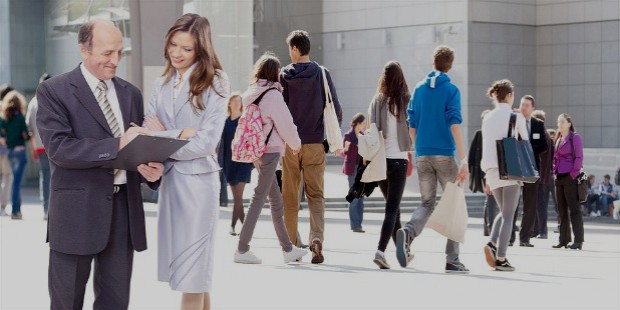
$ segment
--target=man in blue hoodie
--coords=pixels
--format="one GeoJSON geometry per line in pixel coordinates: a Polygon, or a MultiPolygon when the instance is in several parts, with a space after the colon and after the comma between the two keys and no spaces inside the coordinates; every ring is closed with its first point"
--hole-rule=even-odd
{"type": "MultiPolygon", "coordinates": [[[[410,220],[404,227],[397,231],[396,238],[397,258],[401,267],[406,267],[413,258],[409,248],[413,240],[420,235],[435,206],[437,187],[437,181],[444,189],[447,182],[459,181],[464,182],[469,175],[460,125],[462,121],[460,92],[456,85],[452,84],[447,72],[451,69],[454,59],[454,51],[446,46],[440,46],[435,49],[434,56],[434,70],[424,80],[417,84],[407,110],[411,138],[415,145],[416,166],[418,173],[422,201],[422,205],[414,211],[410,220]],[[460,161],[460,169],[457,165],[454,154],[456,148],[460,161]]],[[[447,260],[445,269],[446,273],[468,273],[469,271],[459,260],[459,243],[448,239],[446,249],[447,260]]]]}
{"type": "MultiPolygon", "coordinates": [[[[283,169],[282,192],[284,204],[284,220],[290,238],[293,243],[299,246],[302,241],[297,239],[298,223],[300,181],[303,175],[304,188],[310,213],[310,248],[313,254],[312,263],[319,264],[325,261],[322,253],[324,226],[324,191],[325,149],[323,143],[325,137],[323,115],[326,100],[323,87],[322,68],[315,62],[310,61],[309,55],[310,49],[310,40],[307,31],[295,30],[290,33],[286,39],[292,63],[282,69],[280,78],[280,82],[284,88],[283,96],[292,116],[302,143],[301,151],[297,154],[293,154],[291,148],[287,146],[285,156],[282,163],[283,169]]],[[[326,70],[326,76],[338,118],[340,124],[342,121],[342,110],[329,71],[326,70]]]]}

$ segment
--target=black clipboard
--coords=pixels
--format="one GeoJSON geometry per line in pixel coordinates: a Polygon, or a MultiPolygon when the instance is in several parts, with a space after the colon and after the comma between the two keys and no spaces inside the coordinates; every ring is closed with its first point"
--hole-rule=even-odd
{"type": "Polygon", "coordinates": [[[137,167],[142,164],[153,162],[163,163],[167,159],[174,153],[185,145],[190,141],[169,138],[143,135],[139,135],[117,153],[117,158],[104,166],[104,168],[111,168],[132,171],[137,171],[137,167]]]}

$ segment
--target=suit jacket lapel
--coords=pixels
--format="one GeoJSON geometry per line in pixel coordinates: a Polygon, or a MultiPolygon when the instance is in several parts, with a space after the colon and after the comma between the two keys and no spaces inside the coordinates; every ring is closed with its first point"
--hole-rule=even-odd
{"type": "Polygon", "coordinates": [[[127,83],[116,77],[112,79],[115,87],[117,97],[120,107],[123,118],[123,124],[125,131],[130,127],[132,108],[133,105],[132,100],[132,95],[130,91],[127,87],[127,83]]]}
{"type": "Polygon", "coordinates": [[[73,70],[70,74],[70,81],[71,85],[75,87],[73,94],[89,113],[101,126],[105,130],[112,136],[113,134],[98,103],[94,95],[81,72],[79,65],[77,68],[73,70]]]}
{"type": "Polygon", "coordinates": [[[161,96],[162,96],[161,101],[164,107],[165,112],[170,120],[174,120],[174,105],[172,101],[173,95],[172,97],[173,91],[173,84],[172,80],[171,80],[166,83],[162,85],[161,96]]]}
{"type": "Polygon", "coordinates": [[[179,95],[176,99],[174,103],[174,115],[173,119],[176,119],[176,117],[181,110],[184,106],[185,105],[189,103],[189,81],[185,82],[187,83],[184,83],[183,87],[179,93],[179,95]]]}

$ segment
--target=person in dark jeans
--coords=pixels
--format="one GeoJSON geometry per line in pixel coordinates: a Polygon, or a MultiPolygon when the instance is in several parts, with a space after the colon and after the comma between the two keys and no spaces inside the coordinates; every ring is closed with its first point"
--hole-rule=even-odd
{"type": "Polygon", "coordinates": [[[386,167],[386,179],[378,182],[385,201],[385,214],[378,245],[373,262],[381,269],[390,269],[384,253],[391,237],[396,243],[396,231],[401,228],[400,217],[400,204],[405,186],[408,161],[408,153],[412,145],[408,132],[408,126],[406,120],[406,106],[411,97],[409,93],[407,84],[400,63],[391,61],[384,66],[382,74],[379,80],[377,92],[369,107],[369,123],[376,124],[377,130],[382,133],[385,145],[386,167]]]}
{"type": "MultiPolygon", "coordinates": [[[[343,163],[343,173],[347,175],[349,188],[354,185],[356,176],[361,159],[358,153],[358,140],[357,135],[362,134],[365,126],[365,116],[361,113],[356,113],[351,120],[351,129],[344,135],[344,153],[345,159],[343,163]]],[[[362,227],[364,207],[364,197],[352,199],[349,205],[349,212],[351,231],[359,233],[363,233],[365,232],[362,227]]]]}
{"type": "Polygon", "coordinates": [[[26,148],[26,141],[30,140],[29,130],[26,124],[24,113],[25,102],[22,95],[14,91],[4,97],[4,102],[2,108],[2,119],[0,123],[0,129],[6,145],[9,151],[8,156],[9,161],[13,175],[13,180],[11,197],[12,203],[12,211],[11,218],[17,220],[22,220],[21,205],[21,184],[27,163],[26,148]]]}
{"type": "Polygon", "coordinates": [[[560,229],[559,244],[552,246],[556,248],[568,247],[572,249],[582,249],[584,237],[583,219],[578,200],[578,183],[577,179],[583,164],[583,154],[582,139],[580,135],[575,132],[571,117],[565,113],[558,116],[558,132],[555,144],[554,167],[555,181],[559,215],[560,217],[560,229]],[[569,242],[571,242],[571,224],[575,239],[574,243],[569,246],[569,242]]]}
{"type": "MultiPolygon", "coordinates": [[[[533,149],[537,170],[540,171],[540,157],[542,153],[546,152],[548,147],[547,140],[546,130],[544,126],[544,122],[532,116],[536,105],[534,97],[530,95],[526,95],[521,98],[520,107],[520,111],[526,119],[526,125],[529,136],[529,139],[533,149]]],[[[533,183],[524,183],[522,188],[523,208],[523,213],[520,232],[520,246],[527,247],[533,247],[530,241],[536,222],[537,209],[540,181],[533,183]]]]}

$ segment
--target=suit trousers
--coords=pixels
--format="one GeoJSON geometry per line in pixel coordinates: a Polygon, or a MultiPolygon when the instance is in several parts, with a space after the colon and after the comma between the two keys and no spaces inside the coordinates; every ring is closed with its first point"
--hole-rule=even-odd
{"type": "Polygon", "coordinates": [[[523,208],[523,217],[522,215],[520,234],[519,236],[520,242],[529,242],[532,232],[536,223],[536,218],[538,199],[538,195],[539,181],[533,183],[524,183],[522,188],[523,208]]]}
{"type": "Polygon", "coordinates": [[[90,255],[80,255],[61,253],[50,249],[48,283],[51,302],[51,309],[83,309],[85,288],[90,276],[92,260],[94,260],[94,286],[95,300],[92,308],[97,310],[118,309],[127,309],[129,304],[130,284],[134,251],[130,237],[127,195],[125,189],[114,195],[112,221],[108,244],[101,252],[90,255]]]}
{"type": "Polygon", "coordinates": [[[575,237],[574,241],[579,243],[584,242],[584,233],[583,220],[578,199],[578,182],[569,175],[558,175],[555,182],[559,216],[560,220],[560,229],[559,242],[562,244],[568,244],[571,240],[571,225],[575,237]]]}
{"type": "Polygon", "coordinates": [[[325,208],[324,191],[325,155],[323,143],[316,143],[314,144],[302,144],[300,153],[294,155],[290,147],[286,145],[286,152],[282,162],[283,168],[282,193],[284,204],[284,220],[289,237],[293,244],[299,244],[300,240],[297,241],[300,186],[301,179],[303,174],[304,190],[308,201],[308,205],[310,213],[310,231],[309,242],[311,243],[315,238],[323,242],[324,238],[324,214],[325,208]]]}

